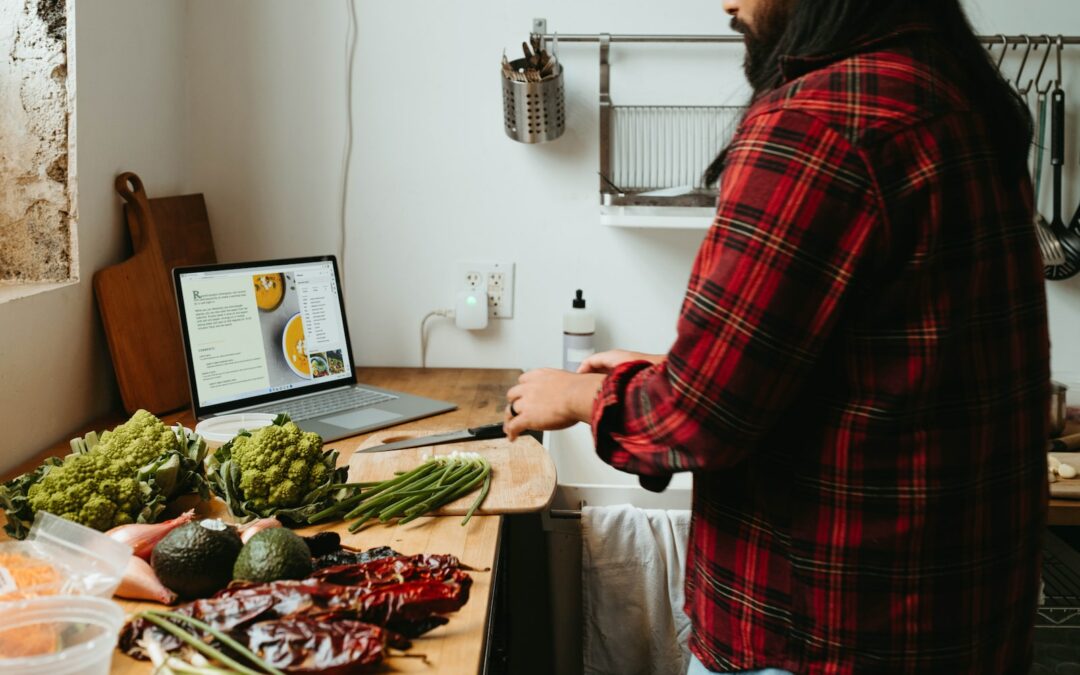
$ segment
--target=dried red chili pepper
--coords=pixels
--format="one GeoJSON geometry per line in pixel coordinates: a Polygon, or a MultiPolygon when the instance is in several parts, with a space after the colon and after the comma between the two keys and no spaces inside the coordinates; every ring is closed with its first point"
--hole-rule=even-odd
{"type": "MultiPolygon", "coordinates": [[[[292,673],[318,673],[322,675],[342,675],[368,669],[383,660],[391,632],[377,626],[341,616],[327,615],[300,615],[255,623],[247,630],[247,646],[269,664],[292,673]]],[[[399,648],[407,648],[410,643],[397,641],[399,648]]]]}
{"type": "Polygon", "coordinates": [[[330,567],[315,571],[309,578],[344,585],[371,585],[423,579],[464,581],[470,577],[460,570],[460,563],[457,558],[451,555],[417,555],[382,558],[362,563],[330,567]]]}
{"type": "Polygon", "coordinates": [[[388,626],[410,637],[415,637],[446,622],[446,618],[433,616],[457,611],[467,602],[472,579],[460,572],[464,578],[460,581],[419,580],[377,585],[373,587],[330,584],[311,579],[296,581],[287,580],[261,584],[234,585],[218,593],[213,600],[242,599],[253,597],[280,597],[305,608],[301,611],[275,611],[277,616],[326,610],[353,612],[358,619],[382,626],[388,626]],[[305,596],[308,602],[294,600],[305,596]]]}
{"type": "MultiPolygon", "coordinates": [[[[372,654],[382,649],[374,644],[407,648],[409,638],[418,636],[449,621],[443,614],[459,610],[467,601],[472,580],[454,556],[422,555],[387,558],[322,570],[306,580],[273,582],[264,584],[235,583],[211,598],[183,604],[174,611],[197,618],[249,644],[254,638],[277,658],[296,664],[297,672],[345,672],[365,664],[372,654]],[[340,625],[353,628],[358,638],[350,640],[340,625]],[[341,651],[341,661],[331,657],[341,651]]],[[[121,632],[120,649],[137,658],[148,658],[139,645],[140,638],[152,634],[168,652],[180,648],[180,641],[142,619],[127,623],[121,632]]]]}
{"type": "MultiPolygon", "coordinates": [[[[217,629],[230,632],[259,619],[276,617],[279,604],[276,598],[264,595],[252,595],[247,597],[220,599],[214,598],[194,601],[177,606],[172,611],[184,615],[199,619],[217,629]]],[[[158,640],[166,651],[171,651],[179,648],[183,645],[179,639],[143,619],[136,619],[125,624],[121,630],[119,644],[121,650],[137,658],[147,658],[137,643],[142,637],[149,635],[158,640]]]]}

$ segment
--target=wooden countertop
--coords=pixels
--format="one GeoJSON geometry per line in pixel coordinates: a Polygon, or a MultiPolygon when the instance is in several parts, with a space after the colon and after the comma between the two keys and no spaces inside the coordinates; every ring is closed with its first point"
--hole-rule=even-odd
{"type": "MultiPolygon", "coordinates": [[[[1048,524],[1052,526],[1080,526],[1080,500],[1064,499],[1057,499],[1051,498],[1049,504],[1049,511],[1048,524]]],[[[1062,435],[1068,435],[1080,433],[1080,423],[1068,421],[1062,435]]]]}
{"type": "MultiPolygon", "coordinates": [[[[402,527],[377,525],[349,535],[342,523],[301,529],[302,534],[329,528],[341,532],[344,544],[364,548],[387,545],[403,553],[450,553],[471,567],[488,571],[470,572],[473,578],[469,601],[459,612],[450,615],[450,622],[415,640],[409,653],[426,655],[427,663],[417,658],[387,658],[385,671],[396,672],[479,673],[484,665],[492,600],[492,584],[497,567],[502,516],[474,516],[466,526],[461,526],[459,517],[420,518],[402,527]]],[[[458,410],[393,427],[405,431],[430,431],[477,426],[501,420],[507,390],[517,382],[519,370],[384,368],[358,368],[358,378],[362,383],[404,391],[456,403],[458,410]]],[[[150,664],[116,653],[111,672],[126,675],[141,675],[153,672],[150,664]]],[[[69,454],[68,444],[64,443],[49,449],[11,472],[9,478],[35,468],[47,456],[69,454]]],[[[194,421],[190,411],[160,416],[169,424],[179,422],[193,428],[194,421]]],[[[99,430],[113,426],[126,418],[119,415],[110,420],[103,420],[92,427],[99,430]]],[[[120,601],[130,611],[161,605],[120,601]]],[[[517,442],[536,443],[532,438],[524,437],[517,442]]],[[[339,462],[348,462],[347,450],[339,462]]],[[[366,434],[349,440],[362,441],[366,434]]]]}

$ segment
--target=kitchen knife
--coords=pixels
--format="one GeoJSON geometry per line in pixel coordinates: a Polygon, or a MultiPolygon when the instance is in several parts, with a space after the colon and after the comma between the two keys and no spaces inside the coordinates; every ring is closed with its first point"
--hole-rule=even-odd
{"type": "Polygon", "coordinates": [[[440,434],[417,437],[357,450],[356,453],[367,453],[388,451],[468,441],[503,438],[507,435],[503,429],[503,422],[497,423],[440,434]]]}

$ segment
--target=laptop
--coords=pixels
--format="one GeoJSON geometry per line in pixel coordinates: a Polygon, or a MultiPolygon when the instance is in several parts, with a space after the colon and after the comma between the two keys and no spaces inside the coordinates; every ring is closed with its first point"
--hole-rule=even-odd
{"type": "Polygon", "coordinates": [[[197,420],[233,413],[287,413],[303,430],[317,433],[329,441],[453,410],[454,404],[357,383],[335,256],[314,257],[175,268],[173,272],[193,410],[197,420]]]}

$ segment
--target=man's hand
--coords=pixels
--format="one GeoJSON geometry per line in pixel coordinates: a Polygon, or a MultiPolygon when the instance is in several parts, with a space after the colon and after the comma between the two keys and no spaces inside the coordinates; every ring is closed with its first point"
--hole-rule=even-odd
{"type": "Polygon", "coordinates": [[[654,364],[662,361],[667,357],[663,355],[648,354],[623,350],[611,350],[594,354],[581,362],[577,373],[609,373],[623,363],[634,361],[648,361],[654,364]]]}
{"type": "Polygon", "coordinates": [[[591,419],[593,401],[605,377],[600,374],[575,374],[553,369],[539,369],[524,373],[519,379],[519,383],[507,392],[508,405],[504,416],[504,428],[509,439],[513,440],[527,430],[553,430],[566,428],[578,422],[587,422],[591,419]]]}

